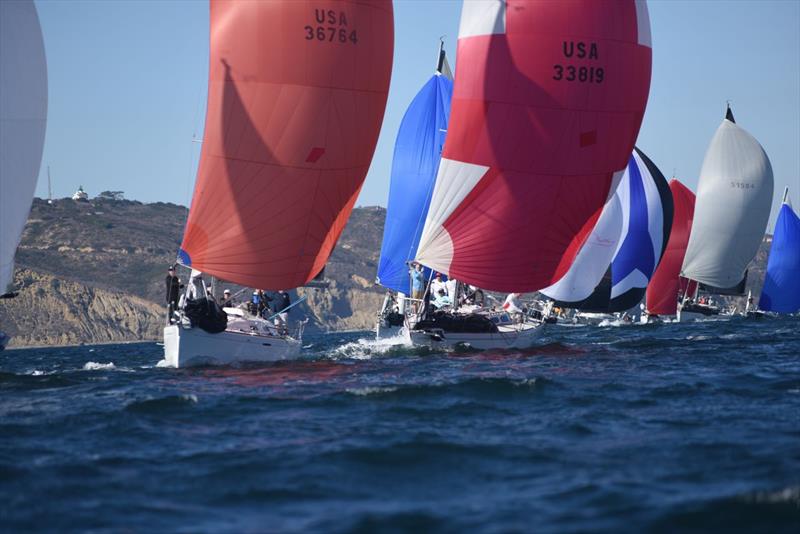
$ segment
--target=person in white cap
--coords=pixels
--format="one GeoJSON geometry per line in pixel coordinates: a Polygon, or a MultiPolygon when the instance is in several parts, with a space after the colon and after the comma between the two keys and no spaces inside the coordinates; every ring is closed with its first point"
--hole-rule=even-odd
{"type": "Polygon", "coordinates": [[[231,292],[228,288],[223,291],[223,299],[222,306],[223,308],[228,307],[233,307],[233,304],[231,296],[231,292]]]}

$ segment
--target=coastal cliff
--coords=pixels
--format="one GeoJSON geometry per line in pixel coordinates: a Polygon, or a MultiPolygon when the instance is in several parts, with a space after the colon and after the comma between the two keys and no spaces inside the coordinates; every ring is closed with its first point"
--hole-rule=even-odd
{"type": "MultiPolygon", "coordinates": [[[[167,265],[174,262],[186,219],[187,208],[172,204],[103,199],[83,203],[61,198],[51,204],[35,198],[16,258],[16,286],[21,289],[18,298],[0,301],[0,328],[13,336],[11,346],[49,345],[159,339],[163,322],[164,279],[167,265]]],[[[385,210],[379,207],[355,208],[326,268],[327,289],[302,288],[293,293],[293,299],[304,295],[308,300],[291,312],[294,319],[308,318],[310,331],[370,329],[374,326],[375,314],[383,298],[383,290],[373,283],[378,262],[385,210]]],[[[217,292],[223,287],[238,287],[220,281],[217,292]]]]}

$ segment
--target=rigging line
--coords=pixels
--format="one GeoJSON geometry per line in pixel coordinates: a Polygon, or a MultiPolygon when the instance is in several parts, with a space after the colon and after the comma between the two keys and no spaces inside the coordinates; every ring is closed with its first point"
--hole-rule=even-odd
{"type": "MultiPolygon", "coordinates": [[[[198,139],[196,133],[197,133],[200,113],[202,107],[203,89],[203,84],[198,84],[197,95],[195,99],[194,114],[192,125],[193,131],[189,152],[189,173],[186,179],[185,183],[183,199],[187,209],[186,221],[184,221],[184,228],[188,219],[188,210],[191,206],[194,179],[199,169],[199,155],[196,159],[195,149],[195,145],[202,143],[202,138],[198,139]]],[[[206,62],[205,58],[200,57],[200,61],[206,62]]],[[[209,77],[207,72],[206,78],[209,77]]]]}

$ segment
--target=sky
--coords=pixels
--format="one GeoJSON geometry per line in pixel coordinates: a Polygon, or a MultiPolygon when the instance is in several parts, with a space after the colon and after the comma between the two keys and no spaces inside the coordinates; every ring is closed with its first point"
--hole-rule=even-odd
{"type": "MultiPolygon", "coordinates": [[[[126,0],[104,1],[36,0],[44,37],[48,65],[49,103],[47,133],[36,196],[46,197],[49,165],[55,198],[71,195],[80,184],[92,196],[104,190],[122,190],[127,198],[147,202],[162,201],[189,205],[199,155],[204,121],[208,64],[208,1],[199,0],[126,0]]],[[[726,101],[730,101],[738,124],[758,139],[770,157],[774,172],[776,200],[788,185],[794,207],[800,207],[800,0],[722,0],[650,0],[649,7],[653,46],[653,69],[649,101],[637,144],[668,177],[674,175],[694,190],[707,146],[724,116],[726,101]]],[[[454,67],[461,2],[456,0],[395,0],[395,43],[392,79],[384,122],[373,161],[357,205],[386,205],[394,140],[406,106],[434,70],[441,35],[454,67]]],[[[769,231],[780,204],[775,200],[769,231]]]]}

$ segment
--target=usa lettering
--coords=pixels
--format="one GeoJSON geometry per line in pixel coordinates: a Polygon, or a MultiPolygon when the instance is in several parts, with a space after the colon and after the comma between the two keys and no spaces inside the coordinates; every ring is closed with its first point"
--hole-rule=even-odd
{"type": "Polygon", "coordinates": [[[571,58],[574,56],[579,59],[587,58],[590,59],[599,59],[597,43],[589,43],[570,41],[563,41],[563,53],[566,58],[571,58]]]}
{"type": "Polygon", "coordinates": [[[315,9],[315,19],[318,24],[323,24],[327,22],[328,25],[332,25],[347,26],[347,20],[345,12],[337,12],[333,10],[329,10],[315,9]]]}
{"type": "Polygon", "coordinates": [[[350,43],[354,45],[358,44],[358,37],[356,28],[350,28],[346,13],[342,11],[330,10],[315,8],[313,23],[304,26],[304,38],[309,41],[326,42],[345,44],[350,43]]]}
{"type": "Polygon", "coordinates": [[[603,83],[605,76],[605,69],[600,66],[581,64],[570,64],[571,61],[578,60],[586,60],[599,61],[599,49],[597,43],[592,42],[574,41],[563,41],[561,51],[565,59],[563,63],[558,63],[553,65],[553,72],[552,79],[558,81],[585,83],[603,83]]]}

